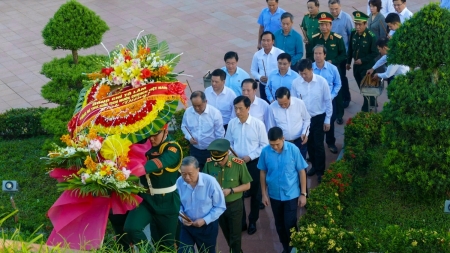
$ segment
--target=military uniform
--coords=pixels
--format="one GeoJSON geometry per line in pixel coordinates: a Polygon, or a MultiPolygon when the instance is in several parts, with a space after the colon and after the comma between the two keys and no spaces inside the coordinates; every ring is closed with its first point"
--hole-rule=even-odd
{"type": "MultiPolygon", "coordinates": [[[[208,148],[211,152],[211,158],[208,159],[205,165],[203,172],[216,178],[223,190],[224,189],[232,189],[244,184],[250,183],[252,179],[247,169],[245,162],[241,159],[228,155],[228,152],[230,145],[229,141],[225,139],[219,139],[212,142],[208,148]],[[219,163],[220,158],[228,160],[223,168],[219,163]]],[[[242,225],[241,225],[243,205],[242,196],[242,192],[235,193],[232,190],[231,193],[225,197],[227,210],[219,217],[219,224],[221,228],[232,253],[237,253],[241,252],[241,235],[242,225]]]]}
{"type": "Polygon", "coordinates": [[[175,184],[180,174],[178,170],[181,164],[182,156],[182,152],[181,147],[168,136],[160,145],[151,148],[146,154],[148,160],[145,165],[145,169],[148,174],[140,177],[140,183],[150,191],[138,195],[143,198],[142,203],[136,208],[132,210],[120,220],[115,214],[116,219],[110,219],[113,226],[117,234],[121,235],[125,232],[129,240],[134,244],[143,243],[147,243],[147,238],[142,230],[149,224],[152,238],[152,241],[157,243],[161,246],[172,248],[176,239],[178,223],[178,215],[180,208],[180,198],[175,184]]]}
{"type": "MultiPolygon", "coordinates": [[[[347,54],[347,64],[351,64],[352,60],[356,60],[360,59],[363,64],[357,65],[353,64],[353,74],[359,88],[362,80],[366,74],[367,70],[369,70],[374,65],[375,59],[379,53],[376,46],[376,37],[367,27],[362,34],[358,34],[354,28],[352,31],[350,37],[349,45],[347,54]]],[[[367,15],[358,11],[353,12],[355,23],[360,22],[366,22],[368,17],[367,15]]],[[[368,103],[366,99],[364,99],[364,103],[361,110],[368,112],[368,103]]],[[[371,104],[374,104],[374,99],[375,98],[371,97],[371,104]]]]}
{"type": "Polygon", "coordinates": [[[313,47],[312,46],[312,36],[315,34],[320,33],[319,25],[318,20],[318,15],[314,16],[310,14],[306,14],[303,19],[301,25],[301,29],[302,27],[305,32],[308,40],[308,42],[305,46],[306,54],[306,58],[312,59],[313,58],[312,51],[313,47]]]}

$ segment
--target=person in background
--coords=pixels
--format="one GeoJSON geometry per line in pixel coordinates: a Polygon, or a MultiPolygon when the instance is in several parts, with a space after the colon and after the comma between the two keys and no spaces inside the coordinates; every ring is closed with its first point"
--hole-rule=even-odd
{"type": "Polygon", "coordinates": [[[305,207],[307,192],[306,183],[307,181],[305,171],[308,165],[299,152],[298,148],[291,143],[284,141],[283,132],[280,127],[273,127],[268,131],[269,145],[263,148],[258,165],[260,172],[261,190],[263,193],[263,203],[267,206],[271,205],[278,236],[283,247],[283,252],[288,253],[292,252],[292,246],[290,246],[290,240],[291,230],[297,230],[297,207],[305,207]]]}
{"type": "Polygon", "coordinates": [[[274,33],[282,28],[281,23],[281,15],[286,11],[284,10],[278,6],[278,0],[266,0],[267,5],[268,7],[263,9],[260,14],[257,21],[260,26],[259,27],[258,38],[258,42],[257,49],[259,50],[263,47],[261,44],[262,33],[268,31],[274,33]]]}
{"type": "Polygon", "coordinates": [[[381,4],[381,0],[370,0],[369,3],[370,9],[370,13],[367,24],[368,28],[374,33],[378,40],[380,38],[385,38],[387,35],[387,26],[385,20],[385,16],[379,12],[382,8],[381,4]]]}
{"type": "Polygon", "coordinates": [[[205,89],[205,95],[207,99],[208,104],[214,107],[220,111],[222,116],[225,131],[227,128],[228,122],[235,117],[232,101],[236,96],[234,92],[229,88],[225,86],[226,74],[222,69],[215,69],[211,74],[211,86],[205,89]]]}
{"type": "Polygon", "coordinates": [[[269,104],[264,100],[256,96],[257,88],[258,88],[258,84],[254,79],[250,78],[242,81],[242,94],[250,99],[251,103],[250,110],[250,112],[249,112],[251,116],[260,120],[267,126],[267,121],[269,104]]]}
{"type": "Polygon", "coordinates": [[[225,139],[217,139],[209,145],[208,149],[211,153],[211,157],[207,163],[204,172],[216,178],[220,185],[225,196],[226,208],[225,212],[219,217],[219,224],[230,249],[230,253],[238,253],[242,252],[241,248],[242,212],[243,208],[242,193],[250,188],[250,183],[252,179],[243,160],[230,155],[229,156],[230,142],[225,139]]]}
{"type": "Polygon", "coordinates": [[[229,51],[224,55],[225,67],[220,68],[225,71],[226,75],[227,75],[225,81],[225,86],[233,90],[236,95],[237,96],[242,95],[241,92],[241,81],[250,77],[248,73],[244,70],[241,68],[237,66],[239,58],[237,53],[232,51],[229,51]]]}
{"type": "Polygon", "coordinates": [[[399,15],[396,13],[391,13],[387,15],[385,19],[385,23],[386,23],[390,31],[388,35],[386,36],[390,39],[398,28],[399,28],[401,24],[401,20],[399,15]]]}
{"type": "Polygon", "coordinates": [[[406,4],[406,0],[393,0],[393,3],[395,11],[400,17],[401,23],[404,23],[406,19],[412,18],[413,14],[407,7],[406,4]]]}
{"type": "MultiPolygon", "coordinates": [[[[328,5],[330,12],[334,18],[332,25],[331,31],[338,34],[342,36],[347,54],[348,50],[351,32],[354,27],[353,20],[349,14],[341,10],[340,0],[329,0],[328,5]]],[[[351,97],[349,87],[348,79],[346,75],[346,64],[347,60],[343,60],[339,65],[338,68],[341,79],[342,87],[340,91],[342,97],[343,103],[343,107],[346,108],[350,105],[351,97]]]]}
{"type": "Polygon", "coordinates": [[[198,161],[194,157],[188,156],[182,160],[180,171],[181,175],[176,182],[176,187],[181,198],[180,215],[179,219],[181,223],[180,240],[180,245],[177,253],[194,252],[194,244],[200,252],[211,253],[216,253],[216,248],[219,225],[219,217],[226,211],[225,197],[219,184],[215,178],[199,171],[198,161]]]}
{"type": "Polygon", "coordinates": [[[305,43],[306,57],[311,59],[312,57],[312,48],[311,44],[312,40],[312,36],[317,33],[320,32],[319,27],[317,14],[319,13],[319,8],[320,4],[318,0],[308,0],[307,3],[307,7],[309,14],[306,14],[303,18],[301,25],[301,29],[306,33],[306,38],[304,38],[303,42],[305,43]]]}
{"type": "MultiPolygon", "coordinates": [[[[393,1],[391,0],[381,0],[381,7],[379,12],[385,17],[390,13],[396,12],[395,11],[395,7],[394,9],[393,1]]],[[[368,2],[367,10],[367,14],[368,16],[371,12],[370,7],[370,0],[368,2]]]]}
{"type": "Polygon", "coordinates": [[[303,57],[303,40],[300,34],[292,28],[294,18],[292,14],[288,12],[286,12],[281,15],[282,28],[274,33],[275,37],[275,47],[279,48],[287,53],[291,56],[291,68],[295,67],[296,63],[303,57]]]}
{"type": "Polygon", "coordinates": [[[210,158],[210,153],[207,149],[210,143],[216,139],[224,137],[225,133],[222,116],[219,110],[212,106],[207,104],[205,93],[201,91],[196,91],[192,93],[190,98],[192,105],[191,107],[187,108],[183,116],[181,128],[184,134],[185,139],[189,140],[190,146],[189,152],[191,156],[195,157],[198,161],[201,172],[209,156],[210,158]]]}
{"type": "Polygon", "coordinates": [[[300,75],[290,68],[291,64],[291,56],[286,53],[281,53],[277,58],[278,66],[278,70],[274,71],[269,75],[268,81],[265,92],[268,100],[271,104],[275,99],[274,94],[279,87],[286,87],[289,89],[291,88],[292,82],[295,79],[300,75]]]}

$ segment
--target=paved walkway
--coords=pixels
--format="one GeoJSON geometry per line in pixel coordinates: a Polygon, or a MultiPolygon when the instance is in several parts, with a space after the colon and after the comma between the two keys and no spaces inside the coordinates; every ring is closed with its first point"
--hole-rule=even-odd
{"type": "MultiPolygon", "coordinates": [[[[131,0],[126,1],[112,0],[107,1],[95,0],[78,0],[83,4],[93,10],[106,21],[111,29],[104,35],[103,42],[109,49],[113,49],[116,45],[128,43],[130,39],[135,38],[142,29],[146,31],[142,34],[153,33],[161,40],[165,40],[169,43],[171,52],[184,52],[177,70],[194,76],[188,79],[194,91],[203,88],[202,77],[206,72],[224,66],[223,57],[224,53],[230,50],[237,51],[239,55],[239,66],[249,71],[252,57],[256,50],[258,27],[256,21],[259,13],[266,5],[265,0],[246,0],[240,1],[218,0],[151,0],[147,1],[131,0]]],[[[39,74],[42,64],[56,57],[63,57],[71,52],[59,50],[53,51],[43,44],[41,31],[49,20],[65,0],[1,0],[0,8],[0,112],[13,108],[52,106],[40,96],[41,87],[50,80],[39,74]]],[[[270,207],[261,212],[261,218],[257,224],[258,232],[251,236],[243,232],[243,252],[281,252],[282,248],[278,240],[270,207]]],[[[345,111],[344,122],[361,109],[362,98],[350,71],[348,74],[353,101],[345,111]]],[[[297,30],[303,16],[307,12],[306,5],[293,0],[280,0],[280,7],[292,13],[295,17],[294,23],[297,30]]],[[[350,13],[354,11],[353,7],[365,12],[366,8],[365,0],[351,0],[342,2],[343,10],[350,13]]],[[[407,5],[411,11],[416,12],[429,1],[421,0],[408,0],[407,5]]],[[[79,55],[94,54],[106,54],[101,45],[86,50],[81,50],[79,55]]],[[[343,126],[336,125],[337,146],[341,150],[343,137],[343,126]]],[[[225,253],[229,249],[221,234],[219,238],[219,250],[225,253]]],[[[327,163],[335,160],[337,156],[327,152],[327,163]]],[[[380,111],[386,99],[386,93],[379,98],[380,111]]],[[[328,11],[326,1],[321,0],[321,10],[328,11]]],[[[312,178],[309,185],[314,187],[316,179],[312,178]]],[[[185,82],[185,77],[179,80],[185,82]]],[[[304,214],[304,209],[298,211],[304,214]]]]}

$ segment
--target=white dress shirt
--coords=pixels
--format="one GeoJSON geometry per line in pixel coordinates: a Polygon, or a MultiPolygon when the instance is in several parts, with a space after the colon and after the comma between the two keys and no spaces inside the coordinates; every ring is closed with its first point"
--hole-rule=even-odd
{"type": "Polygon", "coordinates": [[[207,100],[207,104],[211,105],[220,111],[222,115],[223,123],[225,126],[232,118],[236,117],[235,114],[234,108],[233,101],[236,97],[235,93],[229,88],[225,86],[221,93],[218,96],[213,90],[212,86],[209,87],[205,89],[205,93],[207,100]]]}
{"type": "MultiPolygon", "coordinates": [[[[269,104],[264,100],[256,96],[255,97],[255,98],[252,104],[251,104],[249,113],[251,116],[260,120],[267,126],[268,118],[267,119],[268,116],[269,104]]],[[[268,130],[268,129],[266,126],[266,130],[268,130]]]]}
{"type": "Polygon", "coordinates": [[[181,128],[183,132],[186,139],[190,140],[192,137],[199,143],[193,146],[201,150],[205,150],[213,140],[224,137],[225,133],[222,116],[219,110],[212,106],[207,104],[205,110],[201,115],[197,113],[192,106],[187,108],[183,116],[181,128]],[[193,136],[191,136],[187,129],[191,132],[193,136]]]}
{"type": "Polygon", "coordinates": [[[303,101],[295,97],[291,96],[290,99],[290,104],[288,108],[283,108],[279,105],[278,101],[274,101],[269,107],[268,123],[267,128],[269,129],[276,126],[280,127],[283,131],[284,138],[289,141],[297,140],[303,134],[307,135],[307,129],[310,124],[310,116],[303,101]]]}
{"type": "Polygon", "coordinates": [[[406,7],[405,7],[402,12],[396,14],[398,14],[399,15],[401,23],[403,24],[405,21],[406,20],[412,17],[413,15],[413,13],[406,7]]]}
{"type": "Polygon", "coordinates": [[[256,52],[253,57],[251,65],[251,74],[255,79],[260,80],[261,76],[269,76],[269,74],[278,69],[278,65],[277,58],[279,54],[284,53],[284,51],[280,49],[273,46],[270,52],[267,55],[264,51],[264,49],[262,49],[256,52]],[[264,64],[263,66],[263,62],[264,60],[264,64]]]}
{"type": "Polygon", "coordinates": [[[333,112],[332,107],[332,102],[329,87],[327,81],[322,77],[313,73],[313,78],[309,83],[304,80],[301,76],[294,80],[291,89],[291,95],[303,100],[310,115],[312,117],[325,113],[326,115],[324,123],[330,124],[330,120],[333,112]]]}
{"type": "Polygon", "coordinates": [[[263,122],[249,115],[247,120],[243,123],[240,122],[239,118],[235,118],[230,120],[226,133],[225,138],[229,140],[232,148],[236,152],[238,156],[242,158],[248,156],[253,160],[259,157],[263,147],[267,146],[269,144],[266,130],[265,126],[263,122]]]}
{"type": "Polygon", "coordinates": [[[394,64],[392,65],[388,65],[386,72],[378,74],[378,77],[385,79],[395,76],[405,74],[409,71],[409,67],[407,66],[394,64]]]}
{"type": "MultiPolygon", "coordinates": [[[[392,0],[381,0],[381,4],[382,8],[381,8],[380,12],[385,18],[389,13],[393,13],[396,12],[394,7],[393,2],[392,0]]],[[[371,14],[370,10],[370,6],[368,3],[367,8],[367,15],[369,15],[371,14]]]]}
{"type": "Polygon", "coordinates": [[[383,55],[374,65],[374,66],[371,68],[375,70],[376,69],[387,63],[387,55],[383,55]]]}

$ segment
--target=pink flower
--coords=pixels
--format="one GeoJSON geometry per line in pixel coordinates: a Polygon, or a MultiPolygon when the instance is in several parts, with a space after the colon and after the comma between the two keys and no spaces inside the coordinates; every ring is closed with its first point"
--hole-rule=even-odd
{"type": "Polygon", "coordinates": [[[125,175],[126,179],[128,179],[131,173],[131,170],[127,170],[124,166],[122,169],[123,174],[125,175]]]}
{"type": "Polygon", "coordinates": [[[89,142],[88,148],[95,151],[96,152],[97,152],[101,149],[102,145],[102,144],[98,139],[94,139],[89,142]]]}
{"type": "Polygon", "coordinates": [[[134,89],[135,88],[140,87],[141,86],[141,82],[138,80],[137,79],[133,79],[131,83],[134,89]]]}
{"type": "Polygon", "coordinates": [[[81,179],[82,183],[85,184],[86,184],[86,180],[90,177],[89,174],[83,173],[82,172],[81,179]]]}

